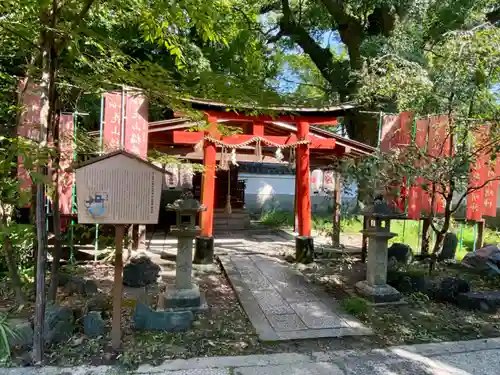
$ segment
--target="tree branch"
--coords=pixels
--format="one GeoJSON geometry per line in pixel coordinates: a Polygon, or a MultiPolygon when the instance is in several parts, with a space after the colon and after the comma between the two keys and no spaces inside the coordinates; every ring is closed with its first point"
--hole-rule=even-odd
{"type": "Polygon", "coordinates": [[[282,0],[282,6],[283,16],[279,22],[282,34],[288,36],[304,50],[315,64],[325,79],[331,84],[334,80],[335,66],[333,60],[333,56],[330,50],[322,47],[313,39],[305,29],[296,22],[288,0],[282,0]]]}
{"type": "MultiPolygon", "coordinates": [[[[71,26],[70,30],[75,30],[78,28],[85,18],[89,11],[95,1],[96,0],[86,0],[80,12],[74,19],[71,26]]],[[[69,34],[66,34],[57,45],[56,47],[56,51],[60,51],[65,47],[69,40],[69,34]]]]}

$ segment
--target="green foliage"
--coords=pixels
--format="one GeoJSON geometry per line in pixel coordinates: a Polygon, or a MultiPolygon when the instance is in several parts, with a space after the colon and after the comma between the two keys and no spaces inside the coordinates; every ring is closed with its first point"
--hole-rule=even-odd
{"type": "Polygon", "coordinates": [[[341,300],[341,305],[344,310],[348,313],[352,314],[356,316],[362,316],[368,314],[370,311],[370,307],[365,299],[357,296],[351,296],[341,300]]]}
{"type": "MultiPolygon", "coordinates": [[[[12,222],[7,226],[3,228],[3,230],[0,234],[0,243],[3,243],[5,235],[7,236],[13,253],[16,257],[17,265],[20,270],[25,270],[33,264],[33,250],[34,232],[31,225],[19,224],[12,222]]],[[[4,250],[3,247],[0,251],[1,254],[4,250]]]]}
{"type": "Polygon", "coordinates": [[[260,218],[260,222],[271,227],[277,228],[282,227],[293,227],[294,223],[294,217],[292,213],[287,212],[283,211],[273,210],[264,213],[260,218]]]}
{"type": "Polygon", "coordinates": [[[17,333],[14,330],[9,324],[7,315],[3,313],[0,313],[0,364],[5,363],[10,357],[10,351],[9,338],[15,337],[17,333]]]}

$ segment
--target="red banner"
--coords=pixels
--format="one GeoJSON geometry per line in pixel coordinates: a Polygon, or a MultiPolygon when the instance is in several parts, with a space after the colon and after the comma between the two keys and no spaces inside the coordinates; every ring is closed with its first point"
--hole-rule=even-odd
{"type": "MultiPolygon", "coordinates": [[[[39,141],[40,135],[39,127],[40,119],[40,95],[37,91],[38,85],[32,84],[30,83],[26,89],[26,79],[22,79],[19,83],[18,87],[19,91],[20,102],[23,108],[20,116],[20,120],[18,124],[17,133],[19,136],[30,139],[35,141],[39,141]]],[[[22,156],[18,156],[18,168],[17,175],[20,182],[22,191],[31,189],[32,183],[31,179],[27,170],[24,169],[22,156]]]]}
{"type": "Polygon", "coordinates": [[[104,93],[104,116],[102,140],[103,145],[103,149],[106,153],[120,149],[121,139],[122,114],[121,109],[122,93],[112,92],[104,93]]]}
{"type": "MultiPolygon", "coordinates": [[[[487,179],[489,163],[489,155],[481,152],[477,157],[477,159],[470,167],[469,188],[477,188],[483,185],[487,179]]],[[[484,201],[484,188],[472,190],[472,192],[467,195],[466,219],[472,221],[478,221],[482,220],[484,201]]],[[[481,126],[476,132],[476,138],[474,148],[486,141],[487,143],[488,131],[488,126],[481,126]]]]}
{"type": "Polygon", "coordinates": [[[125,137],[124,144],[125,150],[138,155],[143,158],[147,158],[148,140],[148,102],[146,97],[137,93],[132,93],[128,92],[126,99],[125,137]]]}
{"type": "MultiPolygon", "coordinates": [[[[403,112],[399,115],[387,115],[383,117],[380,132],[380,151],[387,152],[394,150],[402,146],[411,144],[411,133],[413,117],[410,112],[403,112]]],[[[408,194],[407,187],[407,182],[405,178],[401,182],[397,182],[389,187],[390,191],[387,192],[388,198],[401,212],[405,212],[406,199],[408,194]],[[399,190],[399,197],[397,193],[393,192],[399,190]]]]}
{"type": "Polygon", "coordinates": [[[62,114],[59,119],[59,133],[60,155],[60,160],[59,162],[60,166],[58,186],[59,196],[59,210],[61,214],[72,214],[72,197],[74,177],[73,173],[64,171],[71,166],[75,149],[75,143],[73,142],[74,134],[74,119],[72,114],[62,114]]]}
{"type": "Polygon", "coordinates": [[[487,181],[491,181],[485,186],[484,191],[484,199],[483,216],[497,217],[497,208],[498,192],[500,185],[500,180],[498,180],[500,177],[500,155],[497,154],[496,163],[492,163],[488,166],[486,174],[487,178],[487,181]]]}
{"type": "Polygon", "coordinates": [[[398,115],[387,115],[383,117],[380,132],[380,152],[387,152],[393,149],[399,144],[399,140],[400,119],[398,115]]]}
{"type": "MultiPolygon", "coordinates": [[[[420,219],[422,209],[427,210],[430,208],[422,203],[429,202],[428,197],[428,193],[423,190],[422,186],[424,182],[423,177],[417,177],[415,182],[415,186],[410,187],[408,202],[408,218],[416,220],[420,219]]],[[[427,140],[428,129],[429,125],[429,119],[420,119],[416,121],[415,143],[416,147],[420,148],[424,148],[427,140]]]]}
{"type": "MultiPolygon", "coordinates": [[[[450,139],[448,129],[448,116],[435,116],[430,119],[427,143],[427,154],[432,157],[438,158],[439,157],[448,157],[450,152],[450,139]]],[[[430,203],[432,200],[432,190],[435,190],[434,199],[434,204],[433,209],[434,213],[444,213],[445,200],[442,194],[442,186],[437,186],[433,187],[430,183],[427,190],[431,193],[426,194],[429,201],[424,203],[425,207],[430,210],[430,203]]],[[[426,199],[425,195],[423,199],[426,199]]]]}
{"type": "Polygon", "coordinates": [[[139,94],[125,91],[125,93],[119,92],[111,92],[104,94],[104,113],[103,140],[104,150],[108,152],[122,148],[127,151],[138,155],[143,158],[147,158],[148,136],[148,105],[147,98],[139,94]],[[123,146],[121,140],[121,135],[122,125],[124,130],[123,146]],[[124,95],[123,101],[126,108],[122,111],[122,95],[124,95]],[[126,115],[122,119],[122,114],[126,115]]]}

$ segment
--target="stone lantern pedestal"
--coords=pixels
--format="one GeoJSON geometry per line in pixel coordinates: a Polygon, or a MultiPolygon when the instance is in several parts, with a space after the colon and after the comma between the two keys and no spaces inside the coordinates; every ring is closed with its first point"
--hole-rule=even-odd
{"type": "Polygon", "coordinates": [[[202,297],[198,286],[192,280],[193,248],[194,239],[200,232],[200,228],[195,225],[196,214],[206,209],[192,198],[192,194],[189,192],[183,194],[183,198],[177,200],[172,204],[167,206],[167,210],[176,211],[177,217],[177,221],[176,226],[171,228],[171,234],[178,238],[177,247],[175,286],[168,289],[163,296],[163,309],[199,311],[202,307],[202,297]]]}
{"type": "Polygon", "coordinates": [[[364,215],[368,220],[368,227],[361,232],[368,238],[367,265],[366,280],[357,283],[355,287],[358,294],[375,303],[385,303],[396,302],[401,299],[401,295],[399,291],[387,284],[388,240],[398,235],[390,231],[390,219],[400,218],[402,215],[394,212],[381,198],[375,200],[374,205],[369,207],[365,210],[364,215]]]}

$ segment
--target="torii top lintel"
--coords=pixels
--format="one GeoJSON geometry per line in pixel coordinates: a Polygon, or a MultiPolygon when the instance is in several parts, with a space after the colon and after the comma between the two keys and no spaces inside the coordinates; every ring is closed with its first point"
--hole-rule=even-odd
{"type": "Polygon", "coordinates": [[[352,105],[341,105],[333,107],[318,108],[296,107],[253,107],[241,105],[233,106],[222,103],[196,99],[188,99],[187,102],[195,109],[203,112],[209,117],[221,120],[265,122],[277,121],[287,123],[292,123],[305,122],[316,125],[327,125],[332,126],[337,124],[337,117],[343,116],[348,112],[356,108],[352,105]]]}

